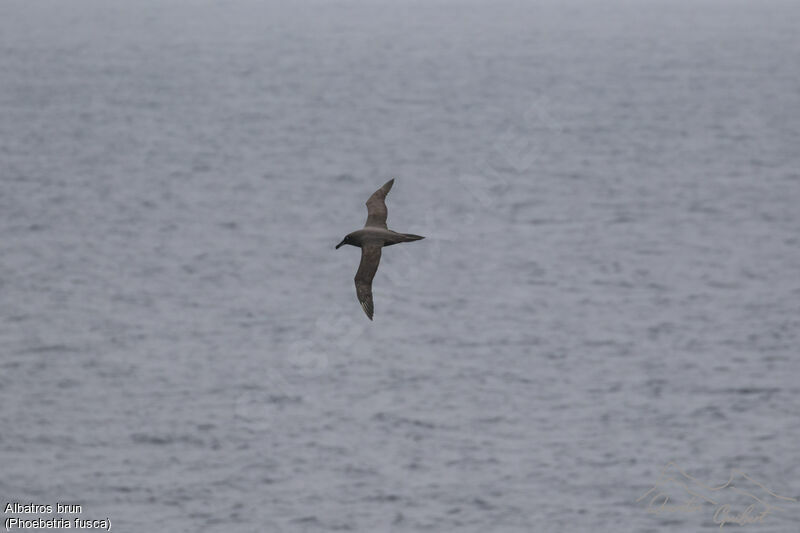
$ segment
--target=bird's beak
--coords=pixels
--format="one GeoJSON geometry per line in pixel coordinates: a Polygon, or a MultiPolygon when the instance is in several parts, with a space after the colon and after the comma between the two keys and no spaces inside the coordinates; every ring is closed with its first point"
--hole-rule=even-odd
{"type": "Polygon", "coordinates": [[[337,245],[336,245],[335,249],[338,249],[345,244],[345,240],[343,240],[337,245]]]}

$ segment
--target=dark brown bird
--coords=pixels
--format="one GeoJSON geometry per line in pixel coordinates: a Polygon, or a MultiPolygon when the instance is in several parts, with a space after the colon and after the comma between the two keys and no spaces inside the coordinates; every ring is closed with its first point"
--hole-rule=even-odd
{"type": "Polygon", "coordinates": [[[362,252],[360,265],[354,278],[358,300],[369,319],[372,320],[374,310],[372,292],[372,282],[380,262],[382,247],[404,242],[416,241],[425,238],[419,235],[398,233],[388,229],[386,224],[387,210],[385,203],[385,199],[395,180],[391,179],[369,197],[366,203],[368,215],[364,228],[348,234],[335,248],[337,249],[343,245],[347,244],[361,248],[362,252]]]}

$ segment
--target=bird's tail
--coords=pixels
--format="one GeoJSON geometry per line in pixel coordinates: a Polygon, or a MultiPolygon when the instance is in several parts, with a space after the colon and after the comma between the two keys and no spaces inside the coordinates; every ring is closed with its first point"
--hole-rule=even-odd
{"type": "Polygon", "coordinates": [[[409,242],[424,239],[425,237],[413,234],[402,234],[405,238],[404,242],[409,242]]]}

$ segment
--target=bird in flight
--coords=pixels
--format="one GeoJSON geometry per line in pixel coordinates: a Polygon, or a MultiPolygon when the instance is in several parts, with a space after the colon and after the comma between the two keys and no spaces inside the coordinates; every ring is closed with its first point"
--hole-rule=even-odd
{"type": "Polygon", "coordinates": [[[372,321],[374,310],[372,292],[372,282],[380,262],[381,254],[381,248],[399,243],[419,240],[425,238],[419,235],[399,233],[389,230],[386,223],[387,213],[385,199],[395,180],[391,179],[369,197],[366,203],[368,215],[364,228],[348,234],[335,248],[337,249],[345,244],[361,247],[361,261],[354,279],[358,299],[368,318],[372,321]]]}

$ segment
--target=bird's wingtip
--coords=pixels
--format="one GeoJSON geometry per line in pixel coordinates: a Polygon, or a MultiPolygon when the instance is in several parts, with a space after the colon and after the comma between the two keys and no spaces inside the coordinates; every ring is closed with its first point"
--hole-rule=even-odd
{"type": "Polygon", "coordinates": [[[370,305],[369,306],[366,302],[360,301],[361,305],[367,317],[372,321],[373,319],[373,310],[370,305]]]}

